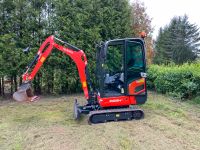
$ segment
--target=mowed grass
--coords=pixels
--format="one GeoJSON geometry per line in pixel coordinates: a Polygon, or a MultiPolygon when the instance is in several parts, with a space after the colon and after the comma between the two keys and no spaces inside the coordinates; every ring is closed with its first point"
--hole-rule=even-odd
{"type": "Polygon", "coordinates": [[[186,102],[180,102],[158,94],[150,92],[148,96],[148,102],[140,107],[145,111],[145,117],[143,120],[135,121],[115,122],[93,125],[88,125],[87,120],[87,116],[83,116],[80,121],[75,121],[73,118],[73,103],[75,98],[77,98],[80,104],[84,104],[86,99],[81,95],[77,95],[53,97],[41,97],[40,101],[32,103],[19,103],[11,101],[6,101],[0,102],[0,150],[12,150],[10,149],[19,150],[33,150],[37,149],[46,150],[53,149],[57,150],[62,149],[70,150],[77,149],[111,149],[115,150],[122,149],[120,150],[139,149],[143,150],[178,149],[176,150],[185,149],[200,149],[200,105],[196,105],[186,102]]]}

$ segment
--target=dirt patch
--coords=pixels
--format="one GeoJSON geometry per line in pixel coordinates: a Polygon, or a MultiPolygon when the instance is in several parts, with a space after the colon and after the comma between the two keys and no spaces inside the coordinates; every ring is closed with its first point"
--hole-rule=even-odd
{"type": "Polygon", "coordinates": [[[54,149],[68,149],[70,150],[75,149],[79,150],[86,149],[112,149],[123,149],[127,150],[131,149],[144,150],[166,150],[170,149],[177,150],[183,149],[188,150],[200,150],[200,128],[199,115],[200,117],[199,107],[186,103],[180,103],[158,94],[150,93],[149,96],[148,101],[145,105],[141,106],[145,113],[145,119],[138,121],[115,122],[95,125],[88,125],[86,116],[79,121],[74,121],[72,113],[74,97],[78,99],[80,103],[84,103],[85,101],[83,96],[78,95],[54,97],[42,97],[40,101],[33,103],[25,103],[7,102],[0,103],[0,149],[23,149],[32,150],[39,149],[43,150],[54,149]]]}

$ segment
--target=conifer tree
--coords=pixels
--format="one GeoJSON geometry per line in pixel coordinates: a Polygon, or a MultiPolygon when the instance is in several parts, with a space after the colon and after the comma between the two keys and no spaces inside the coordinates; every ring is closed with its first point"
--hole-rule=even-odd
{"type": "Polygon", "coordinates": [[[175,17],[171,20],[170,24],[163,29],[160,29],[160,30],[156,43],[156,53],[155,62],[158,63],[166,63],[173,62],[177,64],[181,64],[185,62],[189,62],[195,60],[199,51],[200,39],[200,34],[199,29],[196,24],[192,24],[188,21],[188,17],[186,15],[184,16],[175,17]]]}

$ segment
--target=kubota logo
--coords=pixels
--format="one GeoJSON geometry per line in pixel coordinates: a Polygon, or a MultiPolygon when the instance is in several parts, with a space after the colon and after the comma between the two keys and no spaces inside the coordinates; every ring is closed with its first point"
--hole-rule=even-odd
{"type": "Polygon", "coordinates": [[[112,100],[108,101],[110,102],[121,102],[123,100],[119,99],[114,99],[112,100]]]}

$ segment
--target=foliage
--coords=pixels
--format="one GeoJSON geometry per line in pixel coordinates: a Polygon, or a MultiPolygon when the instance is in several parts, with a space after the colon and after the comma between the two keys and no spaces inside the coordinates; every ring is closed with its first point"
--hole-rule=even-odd
{"type": "MultiPolygon", "coordinates": [[[[91,74],[95,68],[95,44],[101,41],[117,38],[129,37],[131,34],[131,27],[130,16],[131,12],[128,0],[93,0],[95,1],[87,0],[78,0],[74,1],[70,0],[61,1],[55,0],[39,0],[29,1],[23,0],[19,1],[3,0],[0,3],[0,58],[0,79],[3,80],[6,76],[12,83],[14,78],[15,87],[22,82],[20,78],[25,69],[27,64],[32,60],[42,42],[46,39],[45,38],[52,34],[84,50],[87,56],[89,63],[89,70],[91,74]],[[31,46],[31,51],[28,55],[22,54],[22,49],[26,48],[27,46],[31,46]]],[[[80,91],[81,87],[76,66],[68,57],[57,50],[54,50],[44,64],[44,65],[38,73],[33,82],[34,91],[40,93],[68,93],[80,91]]],[[[4,85],[0,83],[0,95],[1,93],[1,89],[4,85]]],[[[94,82],[94,76],[92,75],[92,79],[94,82]]]]}
{"type": "Polygon", "coordinates": [[[146,8],[145,8],[144,4],[137,0],[135,0],[132,5],[132,27],[133,35],[136,37],[140,37],[140,33],[143,31],[145,31],[147,35],[147,37],[145,39],[146,44],[146,48],[147,64],[151,64],[153,59],[154,54],[153,43],[153,39],[152,35],[153,29],[151,25],[151,23],[152,19],[150,18],[146,12],[146,8]]]}
{"type": "Polygon", "coordinates": [[[170,65],[166,66],[162,65],[161,66],[155,65],[151,65],[148,70],[148,86],[150,89],[154,89],[159,92],[166,94],[166,93],[179,98],[185,99],[189,98],[190,99],[200,94],[200,63],[189,64],[187,63],[180,66],[174,65],[170,65]]]}
{"type": "Polygon", "coordinates": [[[160,29],[158,37],[156,43],[156,52],[155,63],[160,64],[164,63],[167,64],[170,62],[174,62],[176,64],[182,64],[185,62],[189,62],[194,61],[197,56],[199,52],[200,38],[200,34],[199,29],[196,24],[192,24],[188,21],[188,17],[186,15],[184,16],[174,17],[171,21],[169,25],[165,27],[160,29]]]}

